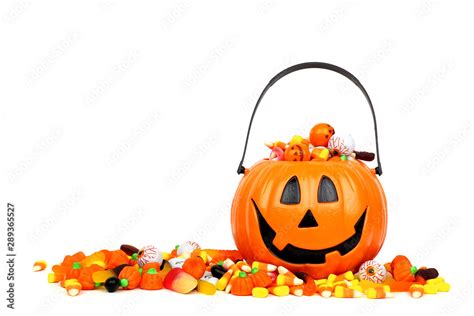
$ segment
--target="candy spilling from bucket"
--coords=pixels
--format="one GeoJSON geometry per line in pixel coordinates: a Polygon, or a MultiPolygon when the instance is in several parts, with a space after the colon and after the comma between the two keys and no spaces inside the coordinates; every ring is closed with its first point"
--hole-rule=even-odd
{"type": "MultiPolygon", "coordinates": [[[[262,262],[245,262],[237,250],[202,249],[196,242],[185,242],[169,252],[161,252],[156,246],[147,246],[140,249],[130,245],[123,245],[117,250],[100,250],[88,256],[81,252],[66,256],[62,262],[53,266],[48,276],[48,283],[58,283],[71,296],[77,296],[85,290],[104,290],[110,293],[123,290],[141,289],[146,290],[158,290],[165,289],[184,294],[195,292],[212,296],[218,292],[227,293],[238,296],[250,296],[261,298],[271,295],[276,296],[319,296],[325,298],[356,298],[365,297],[371,299],[393,298],[395,292],[404,292],[414,298],[419,298],[426,294],[433,294],[450,291],[450,285],[440,276],[435,268],[421,267],[416,269],[407,257],[399,255],[390,262],[383,264],[370,260],[362,264],[358,271],[348,271],[340,275],[330,274],[324,279],[313,279],[309,274],[289,270],[283,266],[277,266],[262,262]]],[[[33,272],[46,271],[47,263],[41,260],[34,263],[33,272]]]]}

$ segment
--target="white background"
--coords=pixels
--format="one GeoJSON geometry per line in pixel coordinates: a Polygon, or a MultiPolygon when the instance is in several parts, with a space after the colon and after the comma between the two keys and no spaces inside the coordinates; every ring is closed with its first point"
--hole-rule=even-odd
{"type": "MultiPolygon", "coordinates": [[[[473,8],[469,1],[360,1],[310,1],[293,3],[274,0],[240,1],[225,5],[222,1],[148,1],[128,3],[124,1],[5,1],[0,4],[0,198],[3,209],[9,201],[16,207],[16,312],[51,314],[98,314],[185,313],[234,315],[271,313],[277,315],[339,313],[371,314],[430,313],[465,313],[472,308],[472,153],[473,8]],[[262,300],[225,296],[180,295],[169,292],[124,291],[113,295],[98,291],[86,292],[75,298],[67,297],[61,287],[46,283],[46,273],[31,273],[32,262],[41,258],[53,264],[79,249],[87,253],[104,248],[114,249],[124,242],[136,245],[154,244],[166,251],[189,238],[208,248],[234,249],[230,226],[230,204],[241,176],[236,173],[253,104],[268,80],[277,72],[293,64],[307,61],[325,61],[344,67],[356,75],[365,86],[373,100],[379,125],[381,156],[384,174],[381,178],[389,205],[388,238],[376,260],[386,262],[398,254],[406,254],[415,265],[434,266],[452,285],[452,293],[413,300],[401,295],[391,300],[380,301],[285,297],[262,300]]],[[[288,140],[295,133],[307,134],[314,123],[328,121],[339,131],[348,131],[355,137],[357,149],[374,151],[370,111],[362,95],[348,80],[328,71],[312,70],[290,75],[271,89],[257,114],[245,166],[269,155],[263,141],[288,140]]],[[[5,309],[6,265],[1,265],[2,314],[5,309]]],[[[4,233],[6,215],[0,217],[4,233]]]]}

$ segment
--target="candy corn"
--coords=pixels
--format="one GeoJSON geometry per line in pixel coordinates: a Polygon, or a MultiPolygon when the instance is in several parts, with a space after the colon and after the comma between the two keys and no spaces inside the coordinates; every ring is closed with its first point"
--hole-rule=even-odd
{"type": "Polygon", "coordinates": [[[65,288],[68,295],[71,296],[77,296],[80,292],[82,288],[81,284],[76,280],[78,279],[68,279],[70,280],[65,280],[64,285],[65,288]]]}
{"type": "Polygon", "coordinates": [[[300,279],[295,276],[291,276],[280,274],[277,276],[276,283],[279,286],[285,285],[290,286],[301,285],[304,283],[303,280],[300,279]]]}
{"type": "Polygon", "coordinates": [[[232,277],[233,271],[234,270],[230,269],[222,276],[216,284],[216,286],[217,290],[224,291],[229,282],[231,277],[232,277]]]}
{"type": "Polygon", "coordinates": [[[282,286],[277,286],[268,288],[269,292],[274,295],[277,296],[285,296],[289,295],[290,291],[290,289],[289,287],[285,285],[280,285],[282,286]]]}
{"type": "Polygon", "coordinates": [[[252,268],[256,268],[261,271],[265,271],[270,272],[275,271],[277,270],[277,266],[271,264],[263,263],[255,261],[252,264],[252,268]]]}
{"type": "Polygon", "coordinates": [[[296,296],[303,296],[303,290],[304,286],[303,285],[299,285],[297,286],[293,286],[288,289],[290,289],[290,293],[296,296]]]}
{"type": "Polygon", "coordinates": [[[324,283],[317,286],[317,291],[322,297],[327,298],[331,297],[333,290],[333,286],[329,285],[328,285],[324,283]]]}
{"type": "Polygon", "coordinates": [[[336,286],[334,290],[334,296],[338,298],[355,298],[362,297],[362,293],[359,292],[349,288],[341,286],[336,286]]]}
{"type": "Polygon", "coordinates": [[[41,261],[36,261],[33,266],[33,271],[36,272],[41,271],[46,269],[47,265],[47,263],[43,260],[39,260],[41,261]]]}
{"type": "Polygon", "coordinates": [[[176,292],[185,294],[191,292],[197,286],[198,282],[194,277],[179,268],[173,268],[167,275],[163,283],[165,288],[176,292]]]}
{"type": "Polygon", "coordinates": [[[419,298],[423,296],[424,292],[424,286],[422,285],[417,284],[413,284],[409,289],[410,296],[414,298],[419,298]]]}

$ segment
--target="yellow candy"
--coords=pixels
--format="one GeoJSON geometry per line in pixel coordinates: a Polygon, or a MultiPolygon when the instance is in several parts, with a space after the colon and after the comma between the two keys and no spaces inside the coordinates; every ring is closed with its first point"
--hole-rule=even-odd
{"type": "Polygon", "coordinates": [[[217,290],[216,285],[210,282],[204,280],[200,280],[198,281],[197,290],[198,292],[204,294],[209,295],[213,295],[215,294],[217,290]]]}
{"type": "Polygon", "coordinates": [[[163,260],[169,260],[169,259],[171,256],[171,254],[167,252],[162,252],[163,260]]]}
{"type": "Polygon", "coordinates": [[[264,298],[268,296],[269,292],[270,291],[266,288],[262,287],[256,287],[252,289],[252,296],[255,297],[260,298],[264,298]]]}
{"type": "Polygon", "coordinates": [[[268,289],[271,294],[278,296],[285,296],[289,295],[290,291],[289,287],[285,285],[281,285],[283,286],[279,286],[271,287],[268,289]]]}
{"type": "Polygon", "coordinates": [[[341,286],[336,286],[334,290],[334,296],[338,298],[355,298],[363,296],[361,295],[363,294],[358,291],[356,291],[352,289],[341,286]]]}
{"type": "Polygon", "coordinates": [[[330,274],[327,278],[327,284],[332,285],[337,277],[335,274],[330,274]]]}
{"type": "Polygon", "coordinates": [[[438,278],[431,279],[426,281],[426,284],[436,284],[440,283],[445,282],[444,278],[440,277],[436,277],[438,278]]]}
{"type": "Polygon", "coordinates": [[[441,282],[437,284],[436,283],[437,290],[440,292],[448,292],[450,289],[450,284],[446,282],[441,282]]]}
{"type": "Polygon", "coordinates": [[[322,284],[326,284],[327,283],[327,279],[317,279],[319,280],[315,280],[316,287],[317,286],[322,284]]]}
{"type": "Polygon", "coordinates": [[[295,135],[295,137],[294,135],[290,141],[290,145],[300,144],[304,143],[308,143],[308,141],[301,136],[299,135],[295,135]]]}
{"type": "Polygon", "coordinates": [[[350,281],[354,280],[354,275],[352,271],[348,271],[343,274],[343,275],[346,280],[350,281]]]}
{"type": "Polygon", "coordinates": [[[349,288],[362,293],[364,292],[361,286],[357,284],[353,284],[349,286],[349,288]]]}
{"type": "Polygon", "coordinates": [[[424,293],[427,294],[436,294],[438,291],[437,285],[435,284],[428,284],[428,283],[424,285],[424,293]]]}

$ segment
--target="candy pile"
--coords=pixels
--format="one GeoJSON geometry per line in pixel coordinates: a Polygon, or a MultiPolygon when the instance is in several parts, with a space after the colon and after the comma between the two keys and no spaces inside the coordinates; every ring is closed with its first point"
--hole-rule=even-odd
{"type": "Polygon", "coordinates": [[[293,136],[288,143],[280,141],[265,143],[265,145],[271,149],[269,160],[288,161],[335,161],[355,159],[370,161],[376,156],[372,153],[359,151],[355,151],[355,142],[351,135],[336,135],[335,130],[332,126],[326,123],[318,123],[310,131],[309,139],[298,135],[293,136]]]}
{"type": "MultiPolygon", "coordinates": [[[[196,291],[203,294],[212,295],[219,291],[239,296],[252,296],[262,298],[272,294],[276,296],[285,296],[291,294],[295,296],[312,296],[316,294],[322,297],[351,298],[364,297],[376,299],[393,297],[393,292],[407,292],[415,299],[427,294],[449,291],[450,285],[440,278],[436,269],[423,267],[416,269],[405,256],[397,256],[389,263],[382,265],[372,260],[365,262],[356,274],[350,271],[340,275],[331,274],[325,279],[316,280],[304,273],[292,272],[284,267],[255,261],[251,263],[242,260],[239,251],[203,249],[195,242],[186,242],[169,253],[159,251],[155,246],[146,246],[140,250],[130,245],[122,245],[118,251],[101,250],[86,257],[82,251],[64,258],[63,262],[52,267],[52,272],[48,274],[48,282],[60,284],[70,296],[76,296],[83,290],[90,290],[104,288],[109,292],[139,288],[145,290],[158,290],[163,288],[184,294],[196,291]]],[[[34,272],[46,270],[46,261],[37,261],[32,268],[34,272]]]]}

